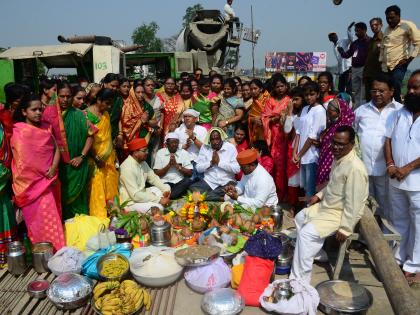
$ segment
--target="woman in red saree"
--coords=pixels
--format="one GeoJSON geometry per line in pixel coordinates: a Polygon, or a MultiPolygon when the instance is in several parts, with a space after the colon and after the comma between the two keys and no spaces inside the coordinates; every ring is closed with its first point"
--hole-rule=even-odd
{"type": "Polygon", "coordinates": [[[251,143],[258,140],[264,140],[264,132],[261,117],[266,102],[270,95],[267,91],[264,91],[263,84],[259,79],[253,79],[250,83],[251,92],[253,100],[252,104],[249,111],[248,116],[249,139],[251,143]]]}
{"type": "Polygon", "coordinates": [[[287,135],[285,134],[283,125],[287,110],[288,105],[290,98],[287,94],[288,92],[288,84],[285,78],[280,74],[272,79],[272,96],[266,102],[262,115],[262,122],[264,129],[264,135],[274,161],[273,178],[276,185],[278,197],[279,201],[285,201],[287,194],[287,188],[288,178],[287,173],[288,139],[287,135]]]}
{"type": "Polygon", "coordinates": [[[42,106],[39,98],[31,96],[24,100],[14,114],[15,123],[13,127],[13,134],[11,138],[11,145],[13,156],[12,163],[13,187],[16,205],[21,208],[31,242],[50,241],[53,245],[55,250],[62,248],[65,244],[61,215],[60,185],[57,174],[58,165],[60,160],[60,153],[51,131],[51,126],[41,120],[42,112],[42,106]]]}

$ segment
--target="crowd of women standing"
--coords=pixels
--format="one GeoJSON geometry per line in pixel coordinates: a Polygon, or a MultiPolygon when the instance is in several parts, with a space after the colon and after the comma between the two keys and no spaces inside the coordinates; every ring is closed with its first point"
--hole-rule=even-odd
{"type": "Polygon", "coordinates": [[[264,83],[258,79],[243,83],[239,77],[224,79],[221,75],[212,73],[205,77],[201,73],[192,78],[185,74],[180,80],[168,77],[160,87],[152,78],[132,81],[119,75],[110,73],[106,75],[100,84],[91,83],[85,87],[44,79],[40,86],[40,95],[18,83],[11,83],[5,86],[6,104],[0,107],[0,202],[2,209],[2,224],[0,228],[0,263],[4,263],[6,244],[17,236],[16,212],[22,214],[29,238],[32,242],[51,241],[57,250],[65,244],[62,221],[78,214],[88,214],[103,218],[107,216],[106,203],[118,194],[118,167],[128,155],[127,144],[135,138],[144,138],[148,143],[150,164],[158,149],[162,147],[166,134],[175,130],[182,122],[182,113],[191,107],[200,113],[199,123],[207,129],[217,125],[227,133],[239,152],[251,147],[259,152],[259,163],[266,168],[275,180],[279,201],[288,203],[293,207],[298,207],[301,185],[309,195],[316,189],[315,184],[323,185],[327,180],[332,161],[332,156],[329,143],[335,128],[343,124],[351,124],[354,118],[347,95],[334,94],[331,74],[327,72],[319,75],[317,84],[307,77],[300,78],[298,86],[291,89],[285,78],[279,73],[274,74],[271,79],[264,83]],[[301,177],[300,165],[305,155],[313,147],[319,147],[322,167],[311,167],[308,176],[301,177]],[[310,117],[310,113],[319,111],[325,121],[320,124],[310,117]],[[304,124],[310,135],[303,135],[304,124]],[[322,110],[311,110],[319,105],[322,110]],[[316,133],[316,139],[311,138],[312,133],[316,133]]]}

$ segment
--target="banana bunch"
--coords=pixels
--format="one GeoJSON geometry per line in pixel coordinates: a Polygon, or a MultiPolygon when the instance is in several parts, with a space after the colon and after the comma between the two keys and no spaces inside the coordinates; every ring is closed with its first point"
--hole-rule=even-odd
{"type": "Polygon", "coordinates": [[[101,283],[96,286],[93,292],[94,296],[94,303],[96,308],[104,315],[126,315],[138,310],[144,305],[146,310],[150,310],[151,304],[151,297],[147,290],[138,286],[133,280],[126,280],[120,283],[117,281],[110,281],[101,283]]]}

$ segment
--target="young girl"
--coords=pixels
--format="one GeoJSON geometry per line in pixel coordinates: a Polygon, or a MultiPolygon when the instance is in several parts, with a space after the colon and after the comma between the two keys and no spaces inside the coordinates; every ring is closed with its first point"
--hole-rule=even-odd
{"type": "Polygon", "coordinates": [[[303,108],[300,118],[300,125],[296,132],[299,136],[299,144],[294,149],[293,160],[295,164],[301,163],[301,173],[302,185],[305,191],[305,195],[308,201],[316,192],[316,178],[317,166],[319,154],[319,150],[316,145],[319,141],[320,136],[322,132],[326,127],[326,112],[323,106],[318,102],[320,94],[319,84],[312,82],[305,84],[304,91],[305,100],[308,105],[303,108]]]}
{"type": "Polygon", "coordinates": [[[77,87],[73,87],[71,91],[72,93],[72,106],[77,109],[83,109],[86,107],[85,102],[86,97],[86,93],[85,89],[80,86],[75,86],[77,87]]]}
{"type": "Polygon", "coordinates": [[[208,78],[203,78],[198,81],[199,89],[199,95],[194,99],[192,108],[200,113],[199,119],[199,123],[208,130],[212,127],[211,122],[212,124],[212,112],[210,106],[209,94],[210,92],[210,82],[208,78]]]}
{"type": "Polygon", "coordinates": [[[294,214],[299,204],[300,186],[300,165],[293,163],[293,149],[299,145],[299,135],[296,134],[296,131],[299,127],[300,116],[304,102],[304,95],[303,88],[299,87],[295,87],[290,93],[291,100],[289,102],[287,115],[284,124],[284,131],[288,136],[289,140],[287,168],[288,186],[287,194],[288,198],[288,202],[291,206],[291,212],[294,214]]]}
{"type": "Polygon", "coordinates": [[[22,209],[23,215],[28,231],[28,235],[32,243],[44,241],[52,242],[54,249],[58,250],[65,245],[64,235],[61,220],[60,185],[57,172],[60,159],[60,153],[51,131],[51,126],[47,123],[41,121],[42,113],[42,104],[39,98],[35,96],[31,96],[24,99],[14,114],[15,121],[11,143],[13,158],[12,163],[13,187],[16,205],[22,209]]]}

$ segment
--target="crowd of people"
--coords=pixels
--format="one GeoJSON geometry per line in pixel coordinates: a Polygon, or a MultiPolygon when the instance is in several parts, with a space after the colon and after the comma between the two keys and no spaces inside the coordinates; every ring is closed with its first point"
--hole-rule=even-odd
{"type": "MultiPolygon", "coordinates": [[[[396,257],[410,281],[417,281],[420,270],[420,134],[418,117],[420,113],[420,70],[414,71],[409,80],[403,104],[399,103],[402,77],[409,63],[419,52],[419,32],[410,22],[396,20],[400,13],[399,8],[394,5],[386,10],[388,25],[384,34],[380,33],[381,20],[376,18],[371,21],[374,39],[366,38],[366,25],[356,24],[357,40],[349,45],[348,51],[337,48],[342,57],[353,56],[351,73],[353,88],[367,77],[366,85],[370,101],[362,105],[363,93],[357,88],[352,96],[347,89],[349,74],[343,64],[337,93],[331,72],[321,72],[314,82],[308,77],[299,78],[298,86],[291,88],[282,73],[276,73],[264,83],[257,78],[245,83],[239,77],[225,78],[212,70],[206,77],[201,69],[196,69],[193,76],[183,72],[180,79],[167,78],[160,87],[151,77],[132,81],[118,74],[108,73],[99,84],[80,80],[79,84],[43,79],[38,95],[20,83],[11,83],[5,86],[6,103],[0,108],[1,186],[2,223],[0,227],[0,263],[5,263],[6,244],[17,236],[16,212],[21,213],[31,242],[51,241],[56,251],[65,245],[62,221],[78,214],[86,214],[103,218],[107,217],[107,202],[118,195],[121,201],[128,201],[128,210],[144,212],[153,207],[165,208],[172,200],[183,197],[188,190],[206,193],[206,200],[236,203],[253,209],[287,203],[296,219],[298,234],[292,276],[309,280],[313,261],[321,252],[325,237],[335,233],[340,242],[348,237],[362,214],[369,194],[377,200],[379,207],[376,215],[390,221],[403,237],[396,257]],[[373,68],[372,62],[377,69],[366,76],[364,70],[373,68]],[[408,43],[413,52],[408,53],[408,43]]],[[[337,46],[340,41],[331,34],[330,38],[337,46]]]]}

